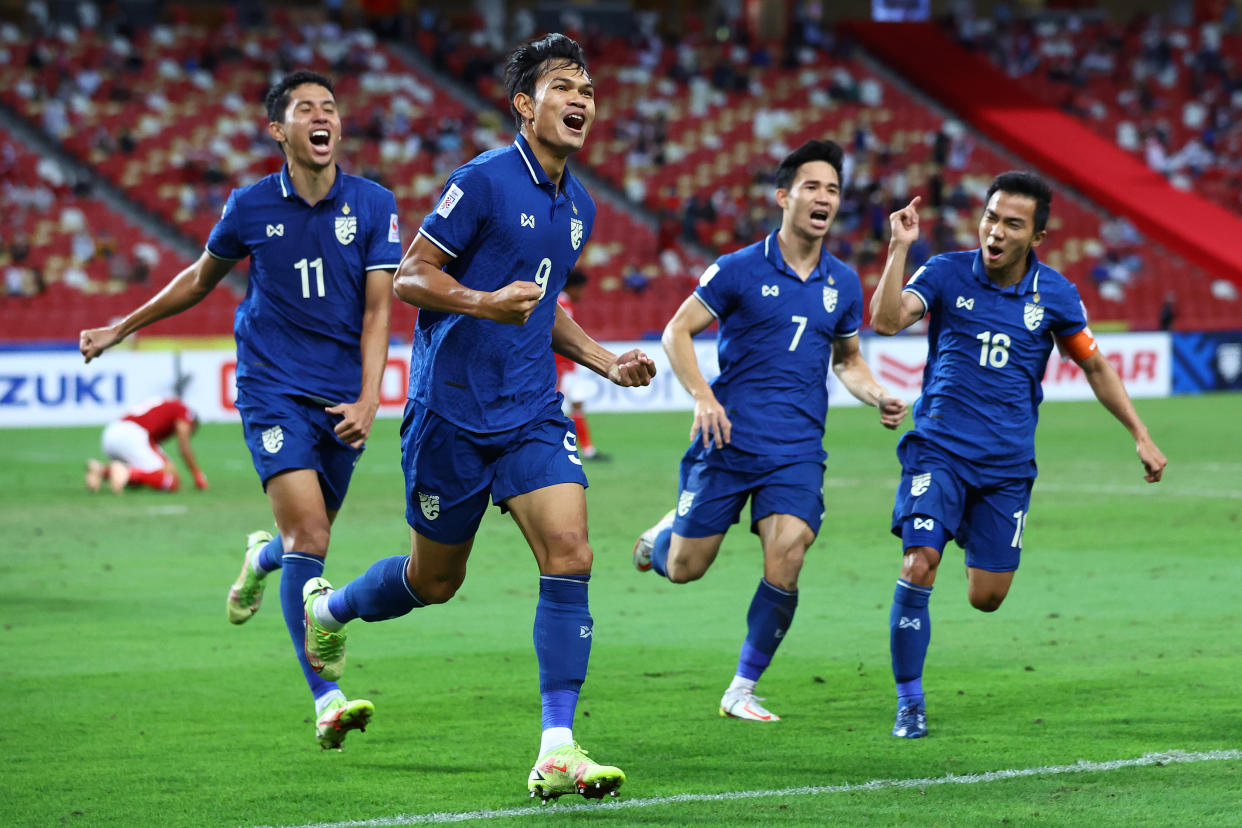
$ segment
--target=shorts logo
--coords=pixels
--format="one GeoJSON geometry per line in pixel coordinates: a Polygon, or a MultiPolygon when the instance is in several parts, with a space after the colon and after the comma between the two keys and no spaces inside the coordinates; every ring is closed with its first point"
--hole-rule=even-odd
{"type": "Polygon", "coordinates": [[[448,218],[452,211],[462,198],[464,194],[462,190],[455,184],[451,184],[437,207],[435,212],[443,218],[448,218]]]}
{"type": "Polygon", "coordinates": [[[912,476],[910,492],[912,496],[916,497],[921,495],[927,491],[930,485],[931,477],[931,473],[924,473],[912,476]]]}
{"type": "Polygon", "coordinates": [[[577,218],[570,218],[570,236],[571,244],[574,250],[578,250],[581,246],[583,240],[584,228],[582,220],[577,218]]]}
{"type": "Polygon", "coordinates": [[[440,515],[440,497],[436,495],[431,495],[419,492],[418,494],[421,511],[428,520],[434,520],[440,515]]]}
{"type": "Polygon", "coordinates": [[[587,638],[591,638],[593,634],[593,627],[585,625],[580,625],[579,632],[579,637],[584,639],[587,638]]]}
{"type": "Polygon", "coordinates": [[[279,452],[283,445],[283,431],[281,426],[277,425],[262,431],[262,441],[264,449],[271,454],[279,452]]]}
{"type": "Polygon", "coordinates": [[[1024,309],[1023,320],[1027,330],[1034,331],[1038,329],[1043,320],[1045,311],[1043,306],[1031,303],[1026,303],[1024,309]]]}
{"type": "Polygon", "coordinates": [[[677,514],[683,517],[689,513],[696,493],[689,491],[684,491],[680,494],[677,509],[677,514]]]}
{"type": "Polygon", "coordinates": [[[335,222],[334,229],[337,240],[343,245],[348,245],[353,241],[356,235],[357,227],[357,217],[351,215],[335,217],[335,222]]]}
{"type": "Polygon", "coordinates": [[[839,291],[834,288],[825,286],[823,289],[823,302],[825,309],[828,313],[834,312],[837,305],[839,291]]]}
{"type": "Polygon", "coordinates": [[[916,518],[913,519],[913,529],[918,530],[932,531],[935,527],[935,523],[934,519],[928,518],[916,518]]]}
{"type": "Polygon", "coordinates": [[[582,461],[577,455],[576,433],[572,431],[567,431],[563,443],[563,447],[569,452],[568,459],[573,463],[580,466],[582,465],[582,461]]]}
{"type": "Polygon", "coordinates": [[[921,618],[914,618],[912,619],[904,616],[899,619],[899,629],[912,629],[916,631],[921,630],[921,618]]]}

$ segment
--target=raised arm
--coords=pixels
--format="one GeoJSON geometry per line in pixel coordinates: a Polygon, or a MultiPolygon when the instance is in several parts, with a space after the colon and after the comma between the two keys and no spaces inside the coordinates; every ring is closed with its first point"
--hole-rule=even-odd
{"type": "Polygon", "coordinates": [[[1103,405],[1130,433],[1135,441],[1137,454],[1145,469],[1145,479],[1149,482],[1158,482],[1168,461],[1153,441],[1135,409],[1121,379],[1110,362],[1096,349],[1091,355],[1079,362],[1096,397],[1103,405]]]}
{"type": "Polygon", "coordinates": [[[365,301],[360,342],[362,377],[360,396],[356,401],[326,408],[328,412],[343,417],[333,429],[340,440],[354,448],[361,448],[368,436],[379,406],[382,378],[387,363],[392,291],[394,271],[380,269],[367,272],[365,287],[365,301]]]}
{"type": "Polygon", "coordinates": [[[619,356],[605,348],[587,334],[558,303],[552,331],[552,347],[554,352],[566,357],[623,387],[644,386],[649,385],[656,372],[655,363],[641,349],[633,349],[619,356]]]}
{"type": "Polygon", "coordinates": [[[731,441],[731,423],[723,407],[716,398],[710,386],[699,367],[693,343],[693,337],[708,327],[715,318],[695,295],[691,295],[681,305],[663,331],[662,343],[673,371],[684,388],[695,399],[694,414],[689,439],[700,438],[706,447],[713,441],[718,448],[731,441]]]}
{"type": "Polygon", "coordinates": [[[908,205],[900,210],[890,214],[891,235],[888,254],[883,272],[870,301],[871,327],[876,333],[886,336],[897,334],[924,316],[925,308],[916,296],[902,292],[905,282],[906,259],[910,246],[917,240],[919,232],[919,221],[917,207],[921,199],[916,196],[908,205]]]}
{"type": "Polygon", "coordinates": [[[874,406],[879,410],[881,424],[890,429],[896,429],[906,417],[907,405],[905,400],[895,397],[876,381],[868,365],[862,357],[857,336],[835,338],[833,346],[832,361],[833,371],[848,391],[866,405],[874,406]]]}
{"type": "Polygon", "coordinates": [[[204,251],[198,260],[179,273],[157,294],[115,325],[80,331],[80,350],[87,363],[134,332],[155,322],[182,312],[201,301],[228,273],[235,262],[219,259],[204,251]]]}
{"type": "Polygon", "coordinates": [[[451,255],[418,233],[402,259],[393,281],[393,291],[401,301],[424,309],[462,314],[508,324],[523,325],[537,305],[542,295],[542,289],[533,282],[517,281],[491,292],[467,288],[442,269],[452,261],[451,255]]]}

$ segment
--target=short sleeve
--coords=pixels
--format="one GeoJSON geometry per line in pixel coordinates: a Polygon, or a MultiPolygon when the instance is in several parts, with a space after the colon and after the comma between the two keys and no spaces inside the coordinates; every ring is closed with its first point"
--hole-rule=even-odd
{"type": "Polygon", "coordinates": [[[850,292],[849,301],[838,321],[833,335],[837,338],[848,337],[857,335],[862,325],[863,309],[861,286],[857,276],[852,274],[855,284],[850,292]]]}
{"type": "Polygon", "coordinates": [[[492,207],[491,183],[486,174],[477,166],[468,166],[457,170],[450,176],[437,206],[424,220],[419,232],[451,256],[455,258],[461,254],[484,226],[490,216],[492,207]]]}
{"type": "Polygon", "coordinates": [[[231,262],[239,261],[250,255],[250,250],[246,247],[240,232],[241,221],[236,189],[230,195],[224,206],[221,217],[212,230],[206,244],[206,249],[209,254],[218,259],[231,262]]]}
{"type": "Polygon", "coordinates": [[[930,259],[913,274],[902,291],[913,294],[921,300],[924,306],[924,315],[932,311],[939,302],[945,276],[951,268],[950,261],[938,256],[930,259]]]}
{"type": "Polygon", "coordinates": [[[695,295],[713,316],[720,318],[728,314],[736,304],[737,296],[736,286],[728,268],[722,268],[723,259],[718,259],[704,271],[695,290],[695,295]]]}
{"type": "Polygon", "coordinates": [[[396,270],[400,263],[403,252],[395,197],[391,191],[383,188],[374,200],[370,222],[371,231],[365,264],[365,270],[396,270]]]}
{"type": "Polygon", "coordinates": [[[1066,280],[1063,291],[1063,296],[1056,314],[1056,325],[1053,331],[1055,336],[1068,336],[1076,333],[1086,328],[1088,323],[1086,310],[1076,286],[1066,280]]]}

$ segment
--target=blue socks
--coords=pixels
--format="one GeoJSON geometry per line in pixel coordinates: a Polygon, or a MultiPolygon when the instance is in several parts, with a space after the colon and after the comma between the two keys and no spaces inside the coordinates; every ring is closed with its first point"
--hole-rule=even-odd
{"type": "MultiPolygon", "coordinates": [[[[337,683],[324,680],[310,666],[304,651],[305,637],[305,620],[302,591],[306,582],[323,574],[324,559],[293,551],[282,556],[281,567],[282,571],[279,588],[283,615],[300,665],[313,695],[317,699],[338,688],[337,683]]],[[[273,542],[280,544],[279,536],[273,542]]],[[[263,553],[267,552],[266,546],[263,553]]]]}
{"type": "Polygon", "coordinates": [[[535,614],[533,637],[539,668],[539,681],[542,706],[542,726],[544,730],[551,728],[571,728],[580,689],[586,677],[593,632],[593,622],[588,605],[588,575],[540,575],[540,592],[535,614]]]}
{"type": "Polygon", "coordinates": [[[747,618],[748,632],[739,654],[736,675],[742,678],[757,681],[769,664],[785,634],[791,625],[797,604],[797,591],[790,592],[775,587],[765,579],[761,579],[751,603],[747,618]]]}
{"type": "Polygon", "coordinates": [[[650,555],[653,570],[661,576],[667,578],[667,558],[669,553],[673,531],[671,524],[670,526],[658,533],[654,542],[650,555]]]}
{"type": "Polygon", "coordinates": [[[898,578],[890,618],[890,644],[893,673],[896,681],[899,707],[924,702],[924,696],[921,682],[925,658],[930,642],[930,614],[928,608],[932,587],[916,585],[898,578]]]}
{"type": "Polygon", "coordinates": [[[283,541],[281,535],[277,533],[260,551],[255,562],[260,570],[269,573],[282,567],[283,549],[283,541]]]}
{"type": "Polygon", "coordinates": [[[400,555],[382,559],[376,562],[363,574],[328,596],[328,611],[342,625],[356,618],[370,622],[387,620],[405,615],[415,608],[423,607],[427,605],[411,588],[406,578],[406,570],[409,555],[400,555]]]}

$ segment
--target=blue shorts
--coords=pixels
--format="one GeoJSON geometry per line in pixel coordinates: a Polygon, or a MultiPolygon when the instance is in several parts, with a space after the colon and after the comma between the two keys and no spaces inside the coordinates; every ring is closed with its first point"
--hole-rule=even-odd
{"type": "Polygon", "coordinates": [[[259,395],[239,386],[236,406],[242,418],[244,436],[256,470],[266,490],[267,481],[280,472],[298,469],[311,469],[317,472],[326,507],[329,511],[340,510],[354,469],[362,454],[362,449],[354,449],[340,441],[333,429],[341,418],[323,411],[325,405],[305,398],[276,393],[259,395]]]}
{"type": "Polygon", "coordinates": [[[898,454],[903,470],[895,501],[892,520],[892,532],[903,539],[903,548],[926,546],[942,551],[950,537],[965,549],[965,564],[969,567],[996,572],[1013,572],[1019,567],[1022,539],[1034,478],[1002,476],[995,471],[974,465],[926,441],[908,434],[899,445],[898,454]]]}
{"type": "Polygon", "coordinates": [[[422,536],[444,544],[457,544],[474,537],[490,499],[504,511],[506,499],[560,483],[576,483],[586,488],[588,483],[577,453],[577,436],[572,422],[561,413],[559,398],[528,423],[517,428],[495,433],[476,433],[461,428],[414,401],[408,400],[401,429],[402,465],[405,478],[407,523],[422,536]]]}
{"type": "Polygon", "coordinates": [[[687,451],[681,462],[678,503],[672,531],[683,537],[698,538],[722,534],[738,521],[747,500],[751,501],[751,531],[756,533],[759,520],[771,514],[790,514],[804,520],[816,535],[824,517],[823,483],[825,468],[823,462],[799,460],[789,457],[767,457],[741,452],[730,447],[705,449],[697,439],[687,451]]]}

